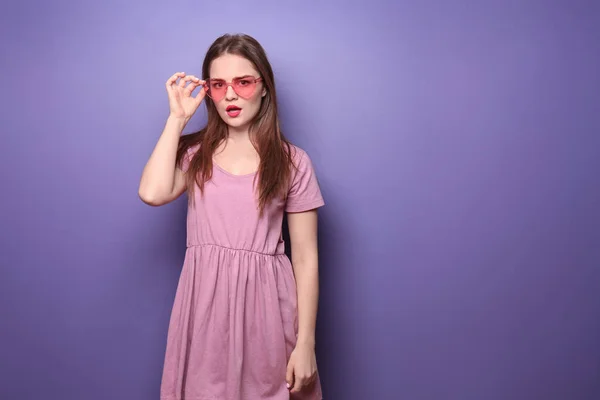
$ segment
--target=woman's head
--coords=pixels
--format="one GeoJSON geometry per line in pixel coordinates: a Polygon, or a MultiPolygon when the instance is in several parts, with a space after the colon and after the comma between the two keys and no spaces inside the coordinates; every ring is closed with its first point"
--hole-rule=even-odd
{"type": "Polygon", "coordinates": [[[293,165],[290,144],[281,131],[279,126],[277,100],[273,70],[261,45],[251,36],[243,34],[226,34],[216,39],[207,51],[202,68],[202,79],[206,81],[207,95],[204,100],[208,111],[208,121],[206,127],[195,133],[182,136],[177,155],[178,163],[182,159],[187,149],[195,145],[200,145],[198,151],[190,161],[187,175],[189,192],[193,191],[195,182],[203,192],[204,182],[212,177],[213,164],[212,157],[219,145],[227,138],[230,128],[247,129],[260,158],[259,170],[256,176],[259,180],[259,188],[258,202],[261,213],[267,203],[277,197],[285,199],[293,165]]]}
{"type": "Polygon", "coordinates": [[[229,126],[237,128],[249,128],[259,122],[262,117],[277,117],[274,79],[273,72],[263,47],[253,37],[246,35],[234,35],[228,34],[220,37],[211,45],[207,52],[202,68],[202,79],[207,81],[205,87],[207,91],[206,101],[209,119],[221,120],[229,126]]]}

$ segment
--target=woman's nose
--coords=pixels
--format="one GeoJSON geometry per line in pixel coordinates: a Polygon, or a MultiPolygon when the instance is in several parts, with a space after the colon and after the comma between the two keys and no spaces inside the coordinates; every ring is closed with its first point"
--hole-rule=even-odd
{"type": "Polygon", "coordinates": [[[228,100],[232,100],[237,98],[237,94],[234,90],[232,86],[233,85],[228,85],[226,91],[226,99],[228,100]]]}

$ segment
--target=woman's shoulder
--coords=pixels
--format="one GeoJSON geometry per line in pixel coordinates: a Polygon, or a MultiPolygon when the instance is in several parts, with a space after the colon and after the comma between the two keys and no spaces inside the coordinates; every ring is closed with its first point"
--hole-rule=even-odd
{"type": "Polygon", "coordinates": [[[313,162],[311,157],[308,151],[298,145],[290,144],[290,157],[292,165],[292,173],[293,179],[306,175],[311,175],[315,174],[313,162]]]}
{"type": "Polygon", "coordinates": [[[200,150],[201,144],[199,143],[195,144],[190,145],[187,149],[187,153],[190,155],[193,155],[198,152],[199,148],[200,150]]]}
{"type": "Polygon", "coordinates": [[[292,172],[289,191],[286,201],[286,206],[285,210],[288,212],[300,212],[320,207],[324,205],[324,201],[320,189],[318,178],[310,157],[307,151],[300,147],[293,145],[291,148],[291,157],[295,167],[292,172]]]}
{"type": "Polygon", "coordinates": [[[297,145],[290,143],[290,157],[293,163],[298,167],[302,164],[306,162],[307,159],[310,163],[310,159],[308,153],[302,148],[297,145]]]}
{"type": "Polygon", "coordinates": [[[189,167],[191,161],[200,148],[200,143],[186,142],[189,138],[182,137],[180,146],[184,147],[178,150],[178,159],[180,163],[180,168],[185,172],[189,167]]]}
{"type": "Polygon", "coordinates": [[[179,142],[179,147],[183,147],[185,149],[185,153],[189,154],[197,152],[200,147],[202,139],[201,132],[194,132],[196,133],[185,134],[180,137],[179,142]]]}

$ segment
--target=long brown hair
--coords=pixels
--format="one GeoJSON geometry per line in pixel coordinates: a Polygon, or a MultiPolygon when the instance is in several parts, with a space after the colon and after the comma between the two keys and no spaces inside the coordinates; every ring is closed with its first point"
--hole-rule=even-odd
{"type": "MultiPolygon", "coordinates": [[[[258,191],[258,202],[261,215],[267,204],[278,196],[285,200],[291,174],[292,159],[290,143],[280,130],[277,101],[273,71],[263,48],[257,40],[247,34],[225,34],[215,40],[206,53],[202,68],[202,80],[210,79],[209,73],[211,62],[216,58],[226,53],[240,56],[249,60],[259,72],[267,93],[262,99],[261,107],[250,125],[251,137],[260,159],[257,176],[259,180],[258,191]]],[[[213,164],[212,157],[218,146],[228,135],[227,125],[220,117],[212,100],[207,96],[202,100],[206,103],[208,118],[207,125],[199,131],[181,136],[177,153],[177,163],[181,162],[188,148],[199,145],[199,151],[191,158],[187,172],[188,194],[192,200],[195,182],[203,193],[205,182],[212,177],[213,164]]]]}

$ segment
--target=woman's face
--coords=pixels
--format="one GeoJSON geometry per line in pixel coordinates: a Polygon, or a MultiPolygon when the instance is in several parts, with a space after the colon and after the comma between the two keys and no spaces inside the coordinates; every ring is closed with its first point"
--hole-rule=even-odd
{"type": "Polygon", "coordinates": [[[261,76],[250,61],[240,56],[229,54],[225,54],[212,61],[209,72],[210,79],[208,83],[209,87],[209,95],[212,99],[220,116],[229,126],[238,128],[247,126],[261,108],[262,97],[267,93],[262,80],[254,81],[261,76]]]}

